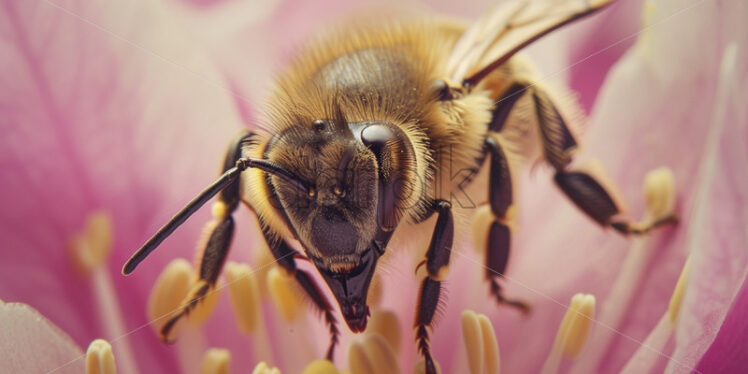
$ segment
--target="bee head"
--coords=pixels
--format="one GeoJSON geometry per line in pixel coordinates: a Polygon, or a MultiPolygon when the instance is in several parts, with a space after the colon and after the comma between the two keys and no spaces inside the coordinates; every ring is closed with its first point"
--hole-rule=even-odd
{"type": "Polygon", "coordinates": [[[295,234],[337,298],[344,316],[352,331],[363,331],[368,315],[366,299],[370,282],[378,259],[383,252],[399,217],[397,213],[397,187],[402,185],[397,177],[404,174],[392,168],[409,165],[402,158],[412,158],[412,145],[397,127],[387,122],[367,122],[351,123],[335,127],[326,121],[314,121],[311,127],[301,125],[289,128],[276,136],[268,146],[267,158],[297,176],[307,187],[305,191],[277,176],[269,177],[284,212],[295,234]],[[399,159],[393,158],[391,154],[398,154],[399,159]]]}

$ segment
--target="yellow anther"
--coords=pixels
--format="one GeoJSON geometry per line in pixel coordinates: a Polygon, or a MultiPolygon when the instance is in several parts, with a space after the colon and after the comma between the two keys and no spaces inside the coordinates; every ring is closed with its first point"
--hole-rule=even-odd
{"type": "Polygon", "coordinates": [[[642,22],[645,29],[649,28],[653,23],[656,12],[656,8],[654,2],[650,0],[646,0],[644,3],[642,15],[642,22]]]}
{"type": "Polygon", "coordinates": [[[229,291],[230,298],[240,330],[245,333],[255,332],[258,329],[260,308],[260,298],[258,286],[252,270],[249,265],[232,262],[228,262],[225,267],[225,273],[229,291]]]}
{"type": "Polygon", "coordinates": [[[559,329],[559,334],[562,334],[562,348],[564,355],[570,358],[575,358],[579,353],[583,347],[595,315],[595,296],[588,294],[584,294],[578,293],[572,297],[571,305],[566,314],[559,329]]]}
{"type": "Polygon", "coordinates": [[[557,373],[561,362],[562,354],[572,359],[577,356],[584,346],[595,314],[595,298],[593,295],[577,293],[573,296],[569,307],[560,325],[550,353],[542,369],[543,374],[557,373]]]}
{"type": "Polygon", "coordinates": [[[268,296],[267,274],[273,268],[272,264],[274,264],[275,260],[270,251],[265,241],[261,241],[261,245],[257,252],[257,255],[253,258],[253,262],[255,265],[255,270],[256,272],[255,277],[260,293],[261,299],[265,300],[268,296]]]}
{"type": "Polygon", "coordinates": [[[687,284],[689,279],[690,267],[690,255],[685,263],[676,285],[675,289],[671,297],[669,304],[668,311],[668,315],[671,322],[674,326],[676,324],[679,314],[680,308],[687,284]]]}
{"type": "Polygon", "coordinates": [[[368,324],[367,333],[372,334],[378,334],[383,337],[396,353],[400,351],[401,343],[401,326],[397,316],[393,311],[377,309],[373,311],[368,324]]]}
{"type": "Polygon", "coordinates": [[[473,218],[473,225],[472,223],[474,246],[479,253],[485,254],[487,250],[490,227],[494,220],[494,216],[489,205],[484,205],[477,208],[473,218]]]}
{"type": "Polygon", "coordinates": [[[280,370],[278,368],[269,366],[264,362],[260,362],[254,369],[251,374],[281,374],[280,370]]]}
{"type": "Polygon", "coordinates": [[[478,317],[481,329],[481,334],[483,341],[486,372],[490,374],[498,374],[500,371],[500,355],[499,348],[494,329],[490,321],[487,316],[480,314],[478,317]]]}
{"type": "Polygon", "coordinates": [[[651,171],[646,175],[644,185],[644,193],[648,215],[651,220],[656,220],[664,218],[673,213],[676,198],[674,183],[674,176],[671,170],[666,167],[661,167],[651,171]]]}
{"type": "Polygon", "coordinates": [[[483,343],[482,330],[478,317],[472,310],[466,310],[462,312],[461,319],[463,338],[467,354],[469,370],[471,374],[483,374],[485,362],[485,355],[484,351],[485,347],[483,343]]]}
{"type": "MultiPolygon", "coordinates": [[[[426,373],[425,368],[425,361],[422,359],[418,360],[415,365],[413,370],[414,374],[424,374],[426,373]]],[[[440,366],[438,362],[434,361],[434,365],[436,369],[436,374],[441,374],[442,372],[440,366]]]]}
{"type": "Polygon", "coordinates": [[[231,355],[229,351],[226,349],[211,348],[206,351],[203,357],[200,370],[200,374],[228,374],[231,355]]]}
{"type": "Polygon", "coordinates": [[[86,374],[116,374],[116,367],[111,345],[106,340],[100,339],[96,339],[88,346],[86,354],[86,374]]]}
{"type": "Polygon", "coordinates": [[[382,373],[399,374],[400,372],[396,356],[392,348],[384,338],[377,334],[371,334],[366,336],[364,343],[364,348],[369,362],[374,370],[374,373],[382,373]]]}
{"type": "MultiPolygon", "coordinates": [[[[194,326],[199,326],[205,322],[209,318],[216,306],[219,298],[219,288],[215,287],[211,287],[207,293],[199,301],[195,307],[188,316],[188,321],[194,326]]],[[[203,287],[206,283],[204,280],[196,280],[186,298],[183,300],[183,304],[190,302],[197,291],[203,287]]]]}
{"type": "Polygon", "coordinates": [[[374,370],[372,363],[369,362],[369,359],[363,344],[354,341],[349,345],[348,354],[348,361],[349,367],[351,374],[377,374],[374,370]]]}
{"type": "Polygon", "coordinates": [[[463,340],[466,348],[470,373],[475,374],[482,374],[485,362],[484,357],[484,349],[481,326],[476,313],[471,310],[462,311],[461,320],[462,324],[463,340]]]}
{"type": "Polygon", "coordinates": [[[319,359],[321,360],[316,360],[312,362],[304,368],[302,374],[338,374],[340,373],[334,365],[330,361],[319,359]]]}
{"type": "Polygon", "coordinates": [[[110,215],[104,211],[94,211],[87,216],[84,228],[81,232],[74,235],[69,242],[69,246],[74,262],[76,266],[82,274],[87,274],[94,269],[98,267],[106,261],[111,251],[113,239],[113,227],[110,215]]]}
{"type": "Polygon", "coordinates": [[[215,203],[214,203],[212,207],[212,214],[214,218],[219,219],[225,219],[230,214],[228,206],[223,202],[219,201],[215,203]]]}
{"type": "Polygon", "coordinates": [[[183,259],[175,259],[167,265],[157,279],[150,293],[147,309],[147,314],[150,320],[155,322],[151,325],[158,333],[173,313],[179,311],[179,308],[189,289],[193,272],[192,267],[189,262],[183,259]]]}
{"type": "Polygon", "coordinates": [[[288,272],[276,266],[268,272],[267,279],[268,289],[273,300],[282,317],[287,321],[292,321],[296,319],[300,313],[302,307],[300,298],[294,288],[296,285],[295,280],[288,272]]]}

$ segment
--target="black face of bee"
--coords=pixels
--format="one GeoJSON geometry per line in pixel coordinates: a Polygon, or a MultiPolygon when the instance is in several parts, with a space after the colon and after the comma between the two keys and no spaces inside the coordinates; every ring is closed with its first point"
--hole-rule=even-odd
{"type": "Polygon", "coordinates": [[[387,161],[387,165],[395,165],[392,154],[405,155],[412,153],[412,148],[401,149],[408,139],[395,125],[384,122],[363,122],[334,126],[323,121],[315,121],[310,125],[298,125],[279,134],[268,146],[267,157],[301,179],[310,188],[307,194],[279,177],[271,176],[271,182],[292,229],[306,250],[308,256],[318,269],[337,299],[347,323],[352,331],[361,331],[365,328],[368,315],[366,301],[369,285],[379,257],[383,252],[394,227],[396,199],[392,186],[401,184],[394,182],[399,172],[390,170],[383,177],[383,156],[387,161]],[[386,144],[394,144],[395,149],[389,149],[386,144]],[[394,181],[387,185],[384,180],[394,181]]]}
{"type": "Polygon", "coordinates": [[[351,329],[357,331],[365,327],[367,314],[365,303],[369,285],[377,260],[370,248],[377,231],[378,169],[375,155],[345,127],[334,127],[327,123],[319,121],[310,125],[302,125],[289,129],[282,133],[269,145],[268,158],[295,174],[311,188],[308,194],[278,178],[270,177],[282,209],[308,256],[320,271],[335,295],[351,329]]]}

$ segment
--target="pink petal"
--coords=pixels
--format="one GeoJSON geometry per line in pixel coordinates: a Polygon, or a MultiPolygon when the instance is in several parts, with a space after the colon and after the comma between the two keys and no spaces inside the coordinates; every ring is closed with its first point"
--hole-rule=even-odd
{"type": "Polygon", "coordinates": [[[78,374],[84,372],[84,353],[66,333],[60,329],[34,309],[27,305],[19,303],[4,303],[0,302],[0,325],[3,333],[0,342],[0,372],[7,373],[49,373],[47,372],[78,374]]]}
{"type": "Polygon", "coordinates": [[[748,324],[745,323],[745,317],[748,312],[748,282],[744,282],[738,294],[732,304],[714,341],[702,357],[697,367],[698,371],[704,373],[738,373],[743,372],[748,365],[748,355],[745,354],[745,342],[748,335],[748,324]]]}
{"type": "Polygon", "coordinates": [[[569,58],[567,62],[570,66],[570,87],[579,94],[580,103],[587,112],[591,112],[599,91],[609,71],[614,65],[635,42],[637,34],[641,29],[641,11],[643,1],[619,1],[612,4],[598,16],[586,21],[579,27],[573,31],[576,43],[570,46],[569,58]]]}
{"type": "MultiPolygon", "coordinates": [[[[724,329],[724,322],[731,304],[740,303],[736,298],[748,272],[748,254],[745,250],[748,245],[748,216],[744,210],[748,199],[748,173],[742,163],[748,156],[748,109],[744,105],[745,85],[748,81],[745,51],[736,44],[731,44],[726,49],[720,70],[719,87],[712,124],[707,140],[708,148],[704,155],[697,192],[698,202],[694,209],[691,240],[689,246],[696,264],[689,289],[684,300],[676,337],[677,346],[672,359],[690,367],[695,366],[712,343],[718,331],[724,329]]],[[[728,337],[748,339],[747,335],[739,329],[731,329],[728,337]]],[[[670,362],[667,373],[678,373],[690,371],[670,362]]]]}
{"type": "MultiPolygon", "coordinates": [[[[65,246],[72,235],[82,229],[84,220],[93,209],[101,208],[111,213],[115,227],[114,251],[108,264],[129,329],[144,327],[146,297],[159,271],[169,259],[178,256],[190,257],[208,212],[200,212],[178,232],[131,278],[119,277],[121,265],[134,250],[169,217],[215,176],[225,145],[240,125],[230,93],[222,86],[222,77],[212,68],[209,60],[180,32],[164,9],[147,1],[143,4],[113,3],[101,7],[88,2],[2,1],[0,17],[1,80],[4,88],[0,93],[0,139],[1,194],[0,230],[6,249],[0,252],[0,297],[6,300],[20,300],[33,305],[68,332],[81,346],[98,337],[112,339],[120,337],[101,336],[101,316],[97,316],[89,281],[76,275],[65,246]]],[[[150,328],[140,329],[129,336],[142,368],[170,372],[175,366],[169,349],[158,342],[150,328]]]]}

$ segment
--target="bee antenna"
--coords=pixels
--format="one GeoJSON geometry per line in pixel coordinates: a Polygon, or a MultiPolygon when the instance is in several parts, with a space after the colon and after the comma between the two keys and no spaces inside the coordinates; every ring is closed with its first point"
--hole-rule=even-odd
{"type": "Polygon", "coordinates": [[[135,252],[125,264],[122,270],[123,275],[127,275],[133,272],[138,265],[170,235],[193,214],[214,196],[237,180],[240,174],[248,168],[257,168],[280,177],[308,194],[310,188],[294,174],[280,166],[268,160],[251,158],[242,158],[237,160],[234,167],[225,171],[219,178],[201,192],[176,214],[147,241],[135,252]]]}

